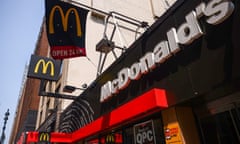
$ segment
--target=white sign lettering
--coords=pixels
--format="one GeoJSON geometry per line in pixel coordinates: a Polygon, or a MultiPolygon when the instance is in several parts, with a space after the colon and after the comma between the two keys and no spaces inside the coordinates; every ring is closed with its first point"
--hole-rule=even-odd
{"type": "Polygon", "coordinates": [[[138,133],[136,136],[136,140],[137,144],[143,144],[147,142],[148,141],[153,141],[154,138],[153,133],[151,130],[149,130],[146,132],[138,133]]]}
{"type": "Polygon", "coordinates": [[[215,25],[219,24],[228,18],[232,13],[234,9],[234,5],[231,1],[223,0],[212,0],[207,4],[203,3],[199,4],[196,8],[185,16],[186,22],[181,25],[177,29],[173,27],[167,31],[166,36],[167,34],[167,40],[160,41],[154,48],[153,52],[149,52],[145,54],[142,58],[140,58],[139,62],[132,64],[130,68],[126,67],[121,70],[118,74],[117,78],[104,84],[101,88],[100,102],[103,102],[107,100],[115,94],[122,90],[126,88],[132,80],[136,80],[140,79],[142,75],[147,73],[155,68],[157,63],[163,63],[172,56],[177,53],[181,50],[179,44],[185,45],[189,45],[195,40],[201,37],[203,34],[202,30],[198,21],[202,16],[206,16],[206,22],[210,24],[215,25]]]}

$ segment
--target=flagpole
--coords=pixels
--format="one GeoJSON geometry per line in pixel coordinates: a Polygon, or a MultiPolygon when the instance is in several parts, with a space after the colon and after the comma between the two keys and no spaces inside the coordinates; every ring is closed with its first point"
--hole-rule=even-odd
{"type": "MultiPolygon", "coordinates": [[[[106,12],[99,9],[94,8],[87,5],[83,4],[82,3],[71,0],[70,0],[66,3],[70,2],[81,6],[86,8],[100,13],[108,16],[113,17],[113,13],[114,15],[114,17],[120,20],[124,21],[128,23],[130,23],[137,26],[141,27],[145,28],[143,27],[148,27],[148,23],[143,21],[140,21],[135,19],[119,13],[117,12],[112,11],[110,12],[106,12]]],[[[64,0],[63,2],[65,2],[64,0]]]]}

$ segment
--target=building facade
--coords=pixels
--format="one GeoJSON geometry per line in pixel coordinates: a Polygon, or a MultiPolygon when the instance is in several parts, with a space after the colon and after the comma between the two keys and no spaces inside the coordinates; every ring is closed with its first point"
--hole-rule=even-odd
{"type": "MultiPolygon", "coordinates": [[[[163,3],[164,2],[159,3],[157,0],[153,1],[146,0],[139,4],[137,0],[131,2],[127,1],[116,2],[112,1],[108,2],[95,0],[79,0],[70,2],[77,6],[82,7],[81,3],[90,7],[86,23],[86,46],[87,56],[78,58],[64,59],[62,62],[62,72],[58,81],[49,82],[46,86],[46,91],[55,92],[65,95],[68,94],[75,96],[79,96],[83,91],[78,89],[72,93],[68,93],[64,92],[64,86],[74,86],[80,88],[83,86],[90,86],[96,78],[124,52],[148,27],[142,27],[142,22],[146,22],[149,26],[155,21],[156,17],[161,15],[174,2],[173,0],[163,3]],[[106,38],[116,43],[112,51],[104,52],[100,50],[96,50],[96,46],[101,40],[106,38]],[[128,13],[134,10],[134,12],[128,13]]],[[[39,107],[36,127],[38,131],[48,130],[46,131],[59,131],[59,116],[67,106],[73,102],[72,100],[64,99],[57,99],[49,97],[41,97],[39,107]]],[[[42,34],[46,36],[46,33],[42,34]]]]}
{"type": "MultiPolygon", "coordinates": [[[[93,19],[88,21],[88,28],[94,27],[93,32],[87,30],[87,49],[90,53],[88,58],[80,58],[64,61],[61,81],[58,85],[60,92],[66,84],[80,87],[85,82],[89,87],[77,94],[77,99],[71,101],[61,100],[60,115],[56,116],[57,129],[50,131],[45,129],[48,136],[47,142],[66,143],[84,143],[88,144],[103,143],[145,144],[152,143],[171,144],[169,143],[204,144],[213,143],[219,144],[240,143],[240,115],[239,111],[240,105],[239,93],[240,71],[238,54],[240,43],[238,39],[240,35],[240,31],[238,27],[240,23],[239,8],[240,4],[238,0],[229,1],[213,0],[206,1],[198,0],[179,0],[166,5],[170,6],[160,14],[157,1],[144,1],[140,5],[139,1],[128,1],[101,3],[93,1],[85,2],[85,4],[108,11],[114,11],[117,17],[119,13],[139,20],[148,22],[149,27],[138,32],[138,38],[130,37],[137,33],[129,30],[136,26],[120,20],[117,26],[113,15],[111,22],[105,24],[97,23],[93,19]],[[116,52],[117,58],[113,57],[103,65],[103,69],[94,67],[93,71],[89,69],[84,73],[90,63],[99,61],[91,50],[95,49],[102,37],[107,35],[114,42],[121,48],[128,47],[122,51],[116,52]],[[125,30],[130,42],[123,42],[125,30]],[[94,71],[98,74],[96,78],[89,73],[94,71]],[[130,29],[124,29],[119,32],[117,31],[124,26],[130,29]],[[84,79],[85,73],[89,74],[88,78],[84,79]],[[112,31],[116,28],[117,37],[112,31]],[[110,27],[105,28],[110,23],[110,27]],[[139,10],[135,13],[135,9],[139,10]]],[[[39,142],[40,131],[27,133],[27,142],[39,142]]],[[[100,53],[107,55],[112,49],[108,47],[104,49],[98,49],[100,53]]],[[[93,12],[89,18],[95,16],[102,17],[93,12]]]]}
{"type": "Polygon", "coordinates": [[[238,26],[240,22],[239,14],[239,1],[225,1],[211,0],[206,2],[198,0],[196,1],[186,0],[184,1],[178,1],[163,15],[139,38],[126,51],[124,55],[120,57],[96,79],[94,84],[82,93],[63,113],[60,120],[60,131],[71,135],[73,143],[133,143],[137,144],[148,143],[207,143],[240,143],[239,110],[240,105],[239,92],[239,78],[240,78],[238,61],[239,61],[238,53],[240,44],[238,40],[240,32],[238,26]]]}
{"type": "MultiPolygon", "coordinates": [[[[27,77],[28,66],[26,66],[25,72],[23,78],[23,82],[19,98],[18,103],[15,114],[14,121],[12,128],[11,134],[9,140],[9,144],[15,144],[19,140],[23,133],[28,132],[26,131],[31,131],[35,130],[38,110],[38,106],[39,104],[40,98],[38,95],[40,83],[40,81],[36,79],[28,78],[27,77]]],[[[48,52],[48,45],[46,36],[43,35],[46,31],[45,32],[43,27],[41,27],[40,30],[41,31],[39,35],[38,41],[36,47],[34,51],[34,54],[43,56],[47,56],[48,52]]]]}

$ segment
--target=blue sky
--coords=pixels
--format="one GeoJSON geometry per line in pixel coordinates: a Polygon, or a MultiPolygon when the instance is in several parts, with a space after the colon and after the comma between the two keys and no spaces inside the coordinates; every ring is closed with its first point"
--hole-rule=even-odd
{"type": "Polygon", "coordinates": [[[1,68],[0,69],[0,80],[1,78],[0,87],[0,134],[2,133],[3,121],[4,115],[8,108],[10,109],[10,114],[8,122],[7,121],[6,136],[7,136],[5,142],[7,144],[9,138],[13,123],[13,119],[15,115],[16,107],[18,99],[24,71],[25,65],[29,63],[30,57],[35,47],[43,18],[44,14],[44,0],[2,0],[0,7],[0,43],[1,47],[0,48],[1,52],[0,61],[1,68]]]}

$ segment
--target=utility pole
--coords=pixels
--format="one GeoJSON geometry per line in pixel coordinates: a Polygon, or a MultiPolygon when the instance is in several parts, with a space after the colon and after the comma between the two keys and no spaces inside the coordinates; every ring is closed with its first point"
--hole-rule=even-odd
{"type": "Polygon", "coordinates": [[[10,116],[9,110],[9,108],[5,114],[4,121],[3,129],[2,127],[2,132],[0,140],[0,144],[4,144],[5,136],[5,131],[8,118],[9,114],[10,116]]]}

